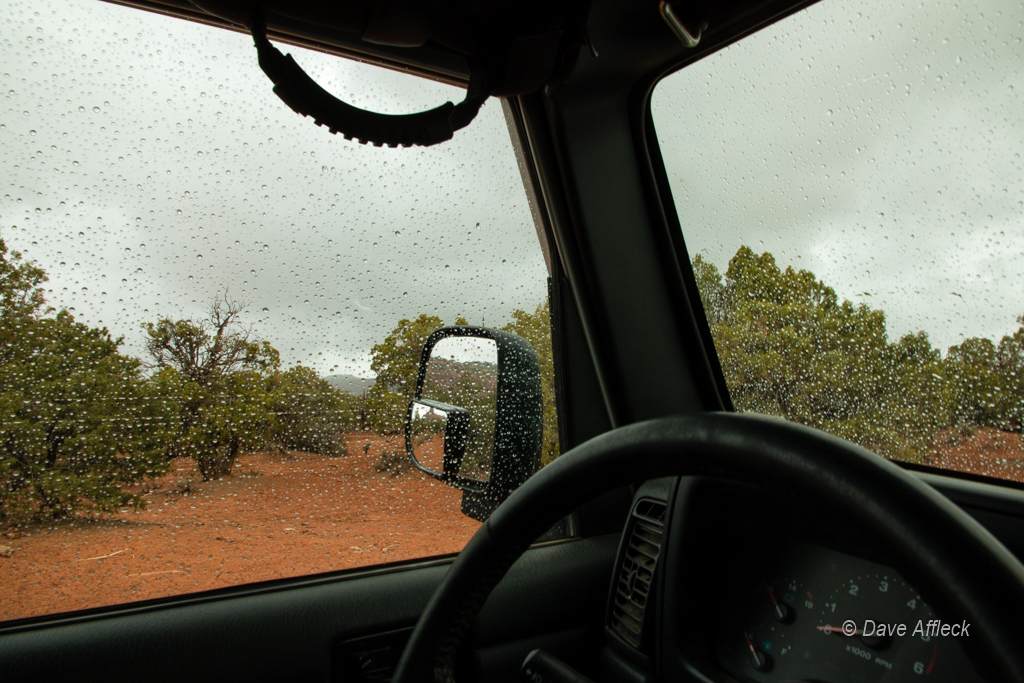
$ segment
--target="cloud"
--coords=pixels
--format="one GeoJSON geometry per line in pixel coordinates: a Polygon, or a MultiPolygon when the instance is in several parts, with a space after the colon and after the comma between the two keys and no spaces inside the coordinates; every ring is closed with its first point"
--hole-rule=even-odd
{"type": "MultiPolygon", "coordinates": [[[[202,315],[214,297],[225,293],[248,304],[244,321],[281,351],[284,362],[310,364],[325,372],[369,373],[369,350],[402,318],[430,312],[451,323],[458,316],[499,325],[517,308],[532,310],[546,295],[546,270],[499,102],[490,100],[474,123],[447,143],[430,148],[388,149],[349,143],[291,112],[273,93],[247,36],[113,5],[58,1],[8,7],[11,40],[2,43],[4,76],[0,158],[8,174],[0,204],[2,237],[48,270],[50,303],[72,307],[84,322],[107,325],[137,355],[142,352],[140,325],[146,321],[202,315]]],[[[460,89],[309,51],[281,46],[327,88],[353,104],[388,114],[419,111],[465,95],[460,89]]]]}
{"type": "Polygon", "coordinates": [[[1024,313],[1024,202],[1024,163],[1024,110],[1019,7],[939,7],[926,13],[918,4],[838,3],[819,3],[665,79],[655,91],[651,108],[689,251],[703,253],[722,268],[741,244],[775,253],[780,264],[809,269],[847,298],[886,310],[891,337],[922,329],[942,348],[970,336],[997,337],[1017,328],[1016,317],[1024,313]]]}

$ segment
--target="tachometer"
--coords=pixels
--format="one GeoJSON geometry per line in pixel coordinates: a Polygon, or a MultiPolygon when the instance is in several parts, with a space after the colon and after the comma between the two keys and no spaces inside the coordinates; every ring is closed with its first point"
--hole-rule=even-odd
{"type": "Polygon", "coordinates": [[[935,614],[903,579],[890,570],[852,576],[833,588],[823,603],[816,629],[822,637],[835,640],[830,649],[837,649],[848,667],[865,675],[892,672],[897,681],[912,673],[932,675],[936,670],[939,648],[928,628],[936,619],[935,614]]]}

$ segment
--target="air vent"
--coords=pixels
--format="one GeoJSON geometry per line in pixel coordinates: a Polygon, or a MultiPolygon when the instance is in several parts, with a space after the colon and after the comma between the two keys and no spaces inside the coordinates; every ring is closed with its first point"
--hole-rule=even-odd
{"type": "Polygon", "coordinates": [[[385,683],[390,680],[411,633],[413,628],[404,628],[393,631],[348,640],[335,644],[332,655],[332,683],[385,683]]]}
{"type": "Polygon", "coordinates": [[[623,555],[621,568],[616,584],[610,619],[612,630],[634,647],[640,647],[646,607],[653,588],[653,577],[663,541],[666,506],[664,502],[641,498],[635,505],[630,519],[629,540],[623,555]]]}

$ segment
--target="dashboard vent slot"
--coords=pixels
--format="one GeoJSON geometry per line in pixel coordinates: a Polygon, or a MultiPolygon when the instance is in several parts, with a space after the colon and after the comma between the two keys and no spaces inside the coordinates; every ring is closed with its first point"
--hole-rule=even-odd
{"type": "Polygon", "coordinates": [[[332,683],[386,683],[390,680],[413,629],[410,627],[348,640],[335,644],[332,653],[332,683]]]}
{"type": "Polygon", "coordinates": [[[653,577],[663,541],[666,506],[665,502],[643,499],[635,505],[630,520],[629,539],[622,558],[622,564],[616,583],[610,618],[611,629],[635,648],[640,646],[646,607],[653,588],[653,577]]]}

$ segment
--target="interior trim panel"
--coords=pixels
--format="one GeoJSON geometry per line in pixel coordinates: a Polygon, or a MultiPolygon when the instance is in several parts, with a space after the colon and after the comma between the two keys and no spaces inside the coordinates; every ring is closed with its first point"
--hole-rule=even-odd
{"type": "MultiPolygon", "coordinates": [[[[336,642],[414,625],[446,571],[448,564],[322,583],[179,606],[170,605],[144,612],[100,615],[84,621],[11,633],[0,638],[0,658],[6,680],[77,680],[114,678],[152,681],[215,680],[275,681],[330,680],[332,647],[336,642]]],[[[618,542],[618,533],[600,537],[574,540],[531,549],[512,567],[507,578],[492,595],[477,622],[474,647],[485,648],[472,665],[486,672],[494,670],[489,650],[499,665],[513,656],[521,660],[529,651],[528,635],[555,634],[568,658],[585,650],[586,632],[593,643],[618,542]],[[546,579],[542,584],[533,579],[542,572],[546,579]]]]}

